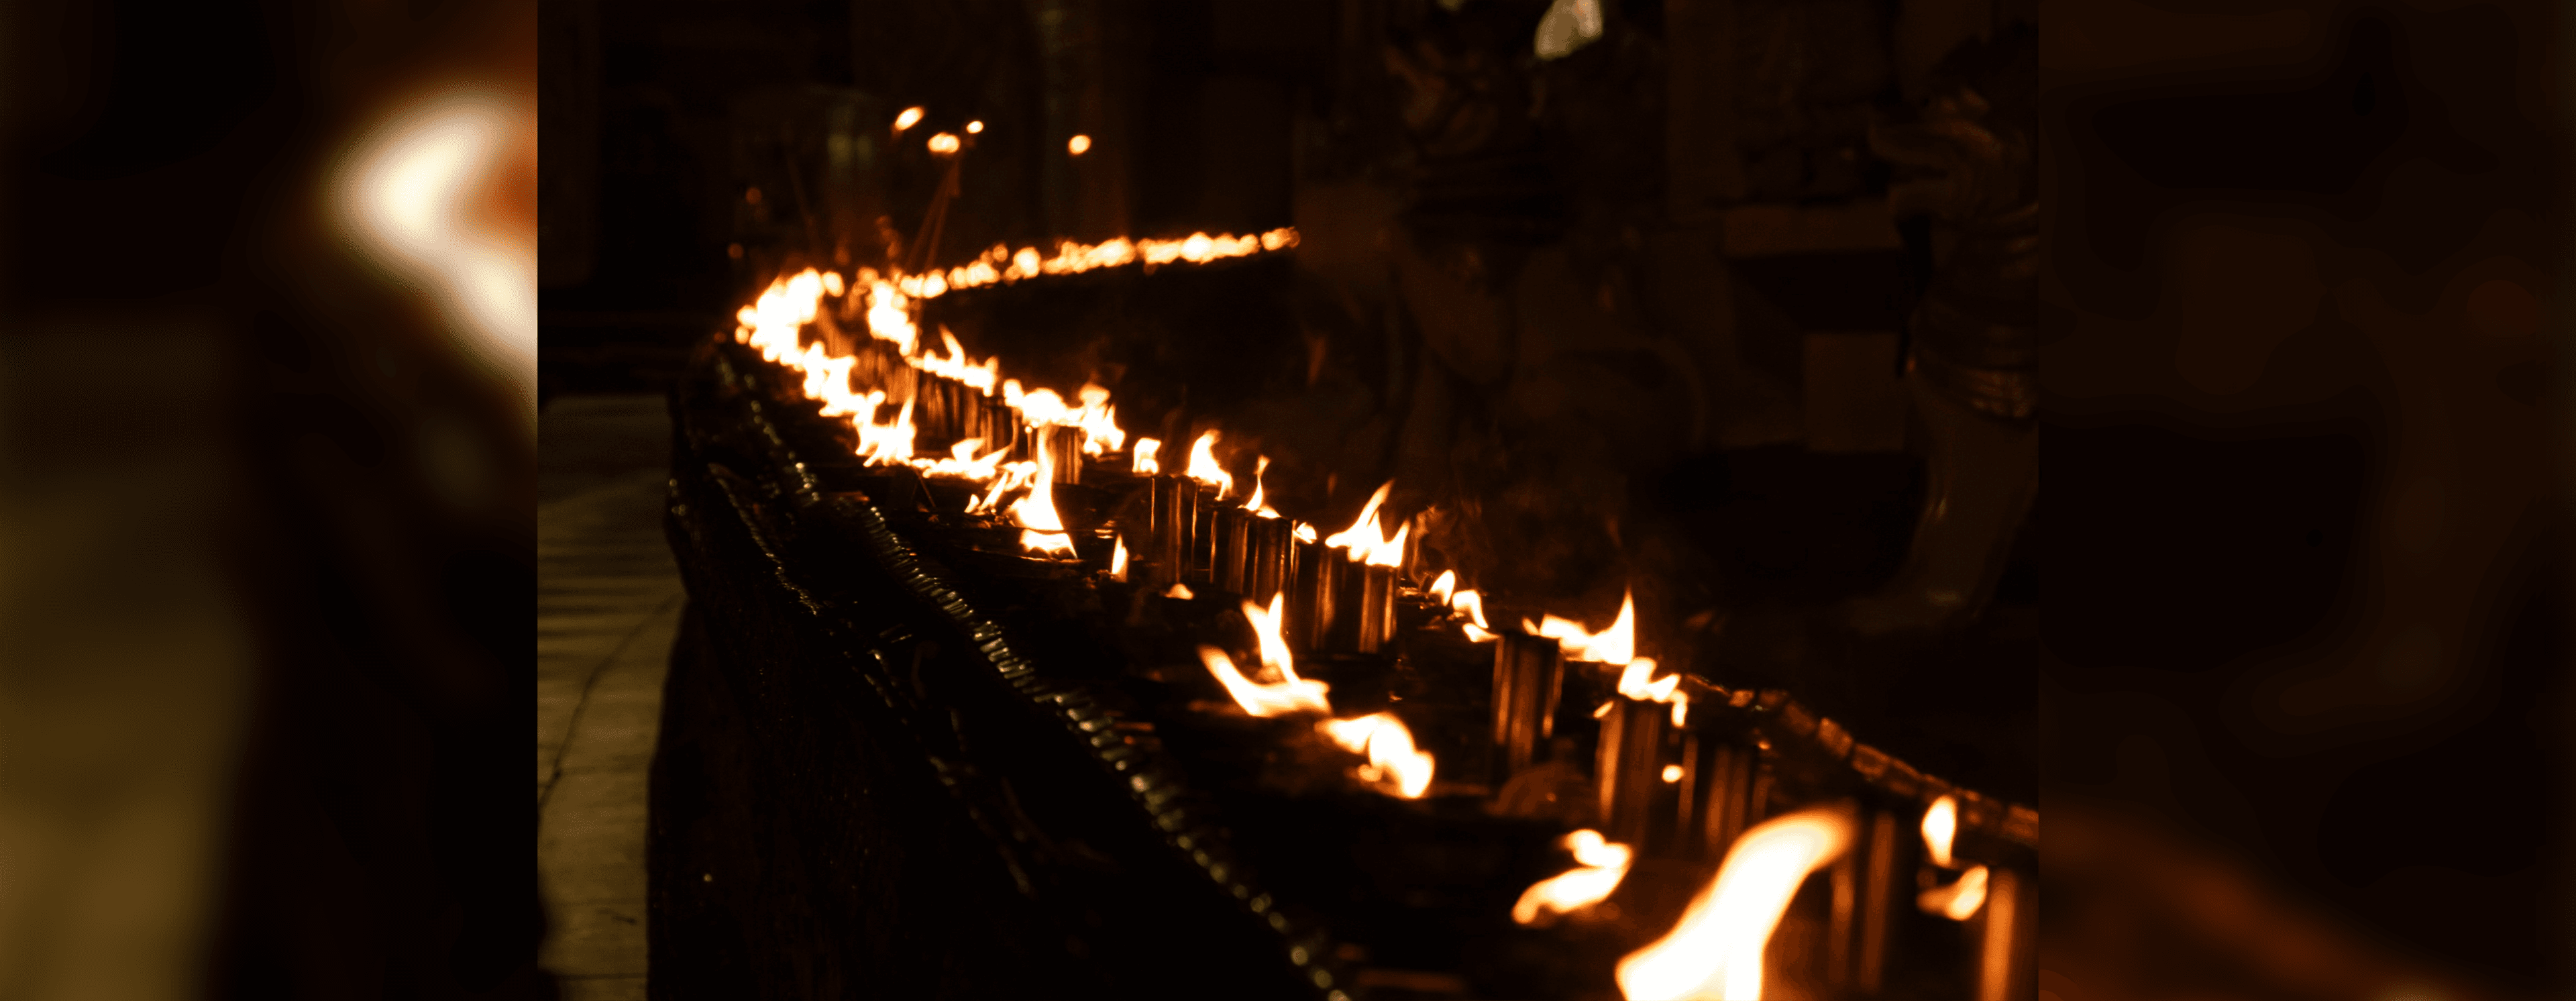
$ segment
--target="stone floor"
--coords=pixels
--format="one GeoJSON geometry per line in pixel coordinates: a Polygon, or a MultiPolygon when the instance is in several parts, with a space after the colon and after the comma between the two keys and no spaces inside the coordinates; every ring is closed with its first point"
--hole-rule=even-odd
{"type": "Polygon", "coordinates": [[[661,530],[669,429],[661,395],[568,396],[551,400],[542,415],[539,538],[537,794],[541,815],[536,855],[550,923],[540,962],[560,979],[566,999],[642,999],[645,995],[647,774],[656,740],[663,680],[682,607],[682,586],[661,530]]]}

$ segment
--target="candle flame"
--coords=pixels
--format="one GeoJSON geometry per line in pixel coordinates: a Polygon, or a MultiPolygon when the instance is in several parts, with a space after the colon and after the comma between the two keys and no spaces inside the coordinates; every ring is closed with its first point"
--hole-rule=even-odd
{"type": "Polygon", "coordinates": [[[1203,662],[1244,711],[1256,717],[1269,717],[1301,712],[1310,712],[1329,715],[1330,709],[1326,696],[1328,687],[1324,682],[1295,678],[1292,673],[1279,683],[1266,685],[1245,678],[1223,651],[1213,646],[1200,646],[1199,652],[1203,662]]]}
{"type": "Polygon", "coordinates": [[[1607,898],[1623,880],[1634,854],[1628,845],[1605,841],[1598,831],[1583,828],[1565,836],[1558,844],[1571,850],[1579,867],[1530,885],[1513,907],[1512,918],[1517,924],[1532,925],[1547,913],[1564,914],[1587,908],[1607,898]]]}
{"type": "Polygon", "coordinates": [[[894,129],[898,132],[904,131],[919,123],[925,113],[925,107],[915,106],[902,110],[894,121],[894,129]]]}
{"type": "Polygon", "coordinates": [[[1455,586],[1456,578],[1454,571],[1444,570],[1432,583],[1427,590],[1430,597],[1444,605],[1449,604],[1455,586]]]}
{"type": "Polygon", "coordinates": [[[1356,769],[1361,778],[1403,799],[1419,799],[1425,794],[1436,769],[1433,755],[1418,750],[1407,727],[1389,711],[1347,720],[1325,720],[1318,727],[1340,746],[1354,753],[1367,753],[1368,763],[1356,769]]]}
{"type": "Polygon", "coordinates": [[[984,123],[979,120],[971,121],[965,126],[965,131],[970,134],[980,134],[984,129],[984,123]]]}
{"type": "Polygon", "coordinates": [[[1324,538],[1323,545],[1333,548],[1345,548],[1348,560],[1377,566],[1402,567],[1404,544],[1409,532],[1410,524],[1400,527],[1392,539],[1384,536],[1380,516],[1380,508],[1391,492],[1392,481],[1388,481],[1375,491],[1351,526],[1346,530],[1324,538]]]}
{"type": "Polygon", "coordinates": [[[1199,482],[1217,488],[1217,496],[1220,500],[1231,490],[1232,478],[1215,459],[1212,452],[1213,446],[1220,436],[1217,430],[1208,430],[1193,444],[1185,475],[1199,482]]]}
{"type": "Polygon", "coordinates": [[[1989,880],[1988,868],[1980,865],[1969,868],[1953,883],[1923,891],[1918,897],[1918,906],[1926,913],[1943,916],[1955,921],[1964,921],[1974,916],[1985,902],[1989,880]]]}
{"type": "Polygon", "coordinates": [[[1670,933],[1620,960],[1615,978],[1627,1001],[1759,1001],[1763,992],[1763,951],[1796,891],[1810,873],[1835,860],[1848,846],[1853,822],[1845,812],[1834,808],[1818,808],[1775,818],[1746,831],[1729,851],[1715,879],[1692,901],[1670,933]]]}
{"type": "Polygon", "coordinates": [[[1068,140],[1067,147],[1070,155],[1078,157],[1087,152],[1091,147],[1092,143],[1089,136],[1076,134],[1068,140]]]}
{"type": "Polygon", "coordinates": [[[1121,582],[1126,582],[1128,578],[1127,568],[1128,558],[1122,535],[1116,538],[1110,570],[1112,579],[1121,582]]]}
{"type": "MultiPolygon", "coordinates": [[[[957,153],[961,146],[961,141],[956,135],[944,132],[933,135],[927,142],[927,148],[934,154],[945,155],[957,153]]],[[[939,276],[934,273],[930,277],[935,281],[939,276]]]]}
{"type": "Polygon", "coordinates": [[[1049,451],[1040,449],[1031,491],[1011,507],[1010,512],[1015,522],[1022,527],[1021,545],[1024,549],[1049,555],[1069,557],[1075,555],[1075,550],[1053,504],[1052,495],[1053,464],[1049,451]]]}
{"type": "Polygon", "coordinates": [[[1957,824],[1957,803],[1954,797],[1945,795],[1935,800],[1927,809],[1922,820],[1921,830],[1929,855],[1935,864],[1944,868],[1954,868],[1952,850],[1957,824]]]}
{"type": "Polygon", "coordinates": [[[1139,438],[1134,449],[1133,468],[1134,472],[1141,475],[1159,475],[1159,464],[1157,456],[1161,442],[1152,438],[1139,438]]]}
{"type": "Polygon", "coordinates": [[[1544,617],[1542,622],[1533,624],[1523,620],[1527,632],[1558,640],[1566,659],[1623,666],[1635,659],[1633,590],[1624,594],[1620,613],[1611,626],[1597,634],[1587,631],[1580,623],[1550,615],[1544,617]]]}

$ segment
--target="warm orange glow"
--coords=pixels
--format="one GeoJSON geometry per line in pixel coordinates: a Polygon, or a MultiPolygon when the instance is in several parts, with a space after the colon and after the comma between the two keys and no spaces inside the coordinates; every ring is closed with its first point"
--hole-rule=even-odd
{"type": "Polygon", "coordinates": [[[1534,924],[1544,913],[1569,913],[1590,907],[1609,897],[1624,877],[1634,856],[1629,846],[1604,840],[1598,831],[1583,828],[1568,835],[1558,843],[1572,851],[1579,867],[1531,885],[1513,906],[1512,917],[1517,924],[1534,924]]]}
{"type": "Polygon", "coordinates": [[[1360,779],[1387,788],[1400,798],[1420,799],[1427,790],[1435,769],[1433,755],[1417,750],[1407,727],[1392,713],[1383,712],[1348,720],[1326,720],[1318,728],[1341,746],[1354,753],[1365,751],[1370,761],[1357,769],[1360,779]]]}
{"type": "Polygon", "coordinates": [[[1746,831],[1729,851],[1716,877],[1690,904],[1673,929],[1657,941],[1621,959],[1615,977],[1626,1001],[1760,1001],[1763,982],[1763,952],[1794,894],[1809,874],[1835,860],[1848,846],[1853,824],[1845,811],[1821,807],[1775,818],[1746,831]]]}
{"type": "Polygon", "coordinates": [[[1122,535],[1116,537],[1110,570],[1111,579],[1121,582],[1126,582],[1128,578],[1127,568],[1128,558],[1122,535]]]}
{"type": "Polygon", "coordinates": [[[1969,868],[1953,883],[1923,891],[1918,897],[1918,906],[1926,913],[1939,915],[1958,921],[1964,921],[1974,916],[1986,899],[1989,877],[1988,868],[1980,865],[1969,868]]]}
{"type": "Polygon", "coordinates": [[[1661,780],[1667,784],[1678,784],[1685,775],[1684,769],[1679,764],[1668,764],[1661,770],[1661,780]]]}
{"type": "MultiPolygon", "coordinates": [[[[1270,461],[1264,456],[1257,457],[1255,488],[1243,506],[1244,509],[1258,513],[1263,511],[1265,507],[1263,500],[1264,490],[1262,478],[1270,461]]],[[[1275,512],[1270,512],[1275,516],[1275,512]]]]}
{"type": "Polygon", "coordinates": [[[1067,147],[1070,155],[1078,157],[1087,152],[1091,147],[1092,143],[1090,137],[1078,134],[1073,136],[1068,140],[1067,147]]]}
{"type": "Polygon", "coordinates": [[[1159,464],[1157,456],[1161,442],[1151,438],[1140,438],[1137,442],[1134,451],[1134,472],[1141,475],[1159,475],[1159,464]]]}
{"type": "Polygon", "coordinates": [[[890,283],[879,281],[870,289],[867,321],[871,337],[893,343],[901,353],[909,355],[915,350],[919,337],[918,329],[911,317],[908,299],[890,283]]]}
{"type": "Polygon", "coordinates": [[[1957,823],[1957,804],[1954,797],[1945,795],[1935,800],[1926,811],[1922,821],[1921,830],[1931,860],[1938,866],[1946,868],[1954,867],[1952,852],[1957,823]]]}
{"type": "Polygon", "coordinates": [[[1651,658],[1635,657],[1626,664],[1616,689],[1622,696],[1641,701],[1658,702],[1671,701],[1681,678],[1678,674],[1668,675],[1660,679],[1652,679],[1658,663],[1651,658]]]}
{"type": "Polygon", "coordinates": [[[998,509],[1001,499],[1014,491],[1030,486],[1037,475],[1039,468],[1037,463],[1030,461],[1002,463],[987,492],[980,498],[970,500],[966,512],[970,514],[986,514],[998,509]]]}
{"type": "Polygon", "coordinates": [[[940,329],[941,340],[947,352],[945,356],[927,353],[909,359],[914,366],[926,372],[976,388],[988,396],[994,392],[999,362],[999,358],[989,358],[980,363],[973,361],[966,353],[954,334],[943,325],[940,329]]]}
{"type": "Polygon", "coordinates": [[[1427,594],[1436,601],[1444,605],[1449,603],[1457,580],[1453,570],[1444,570],[1427,589],[1427,594]]]}
{"type": "Polygon", "coordinates": [[[1283,595],[1274,595],[1267,609],[1247,600],[1242,603],[1242,611],[1255,633],[1262,665],[1261,681],[1269,683],[1295,678],[1293,659],[1282,635],[1284,622],[1283,595]]]}
{"type": "Polygon", "coordinates": [[[916,458],[911,464],[925,476],[964,479],[980,482],[987,482],[999,475],[1001,460],[1008,455],[1008,449],[999,449],[980,455],[975,453],[986,441],[981,438],[969,438],[952,445],[950,457],[938,459],[916,458]]]}
{"type": "Polygon", "coordinates": [[[1024,549],[1053,556],[1070,557],[1075,555],[1075,550],[1053,504],[1051,486],[1053,475],[1052,459],[1046,450],[1041,449],[1031,491],[1011,507],[1010,512],[1016,524],[1022,526],[1021,545],[1024,549]]]}
{"type": "MultiPolygon", "coordinates": [[[[961,147],[961,140],[953,134],[943,132],[935,134],[928,140],[927,147],[934,154],[946,155],[956,153],[961,147]]],[[[936,279],[938,276],[934,274],[932,278],[936,279]]]]}
{"type": "Polygon", "coordinates": [[[1324,538],[1323,545],[1330,548],[1344,548],[1348,560],[1378,566],[1401,567],[1405,541],[1409,533],[1409,524],[1400,527],[1392,539],[1384,536],[1380,518],[1380,508],[1391,492],[1392,480],[1374,492],[1349,529],[1324,538]]]}
{"type": "Polygon", "coordinates": [[[1203,662],[1245,712],[1256,717],[1269,717],[1301,712],[1310,712],[1329,715],[1330,709],[1326,696],[1328,686],[1322,682],[1296,678],[1291,674],[1277,684],[1262,684],[1245,678],[1222,650],[1212,646],[1203,646],[1198,649],[1203,662]]]}
{"type": "Polygon", "coordinates": [[[1292,531],[1292,535],[1299,540],[1311,543],[1317,541],[1317,532],[1311,524],[1302,523],[1296,523],[1292,531]]]}
{"type": "Polygon", "coordinates": [[[1621,612],[1610,627],[1597,634],[1586,631],[1580,623],[1550,615],[1544,617],[1542,622],[1534,624],[1523,621],[1528,632],[1558,640],[1566,659],[1623,666],[1634,659],[1634,616],[1633,591],[1623,596],[1621,612]]]}
{"type": "Polygon", "coordinates": [[[1232,478],[1215,459],[1212,453],[1213,444],[1219,439],[1219,432],[1211,430],[1204,433],[1193,445],[1185,475],[1194,480],[1217,488],[1217,495],[1220,500],[1231,490],[1232,478]]]}
{"type": "Polygon", "coordinates": [[[980,134],[984,129],[984,123],[979,120],[971,121],[965,126],[965,131],[970,134],[980,134]]]}
{"type": "Polygon", "coordinates": [[[898,133],[907,130],[920,122],[926,110],[918,105],[904,110],[894,120],[894,128],[898,133]]]}
{"type": "Polygon", "coordinates": [[[1184,600],[1194,600],[1194,594],[1184,583],[1174,582],[1165,593],[1166,597],[1184,600]]]}

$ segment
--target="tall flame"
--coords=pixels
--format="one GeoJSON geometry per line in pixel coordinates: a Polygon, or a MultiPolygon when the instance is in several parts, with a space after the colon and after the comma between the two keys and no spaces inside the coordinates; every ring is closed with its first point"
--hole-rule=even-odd
{"type": "Polygon", "coordinates": [[[1499,635],[1491,631],[1485,616],[1480,593],[1473,589],[1461,589],[1449,598],[1448,602],[1454,614],[1465,615],[1468,620],[1461,627],[1464,634],[1473,642],[1484,642],[1497,639],[1499,635]]]}
{"type": "Polygon", "coordinates": [[[1440,604],[1447,605],[1450,601],[1457,580],[1453,570],[1444,570],[1431,584],[1427,590],[1427,594],[1440,604]]]}
{"type": "Polygon", "coordinates": [[[1197,481],[1217,488],[1217,496],[1221,499],[1232,489],[1232,478],[1215,459],[1211,450],[1220,436],[1217,430],[1206,431],[1194,444],[1189,457],[1186,475],[1197,481]]]}
{"type": "Polygon", "coordinates": [[[1410,525],[1401,526],[1392,538],[1384,536],[1379,511],[1392,490],[1392,481],[1388,481],[1374,492],[1350,527],[1323,539],[1322,545],[1332,548],[1344,548],[1348,560],[1378,566],[1401,567],[1410,525]]]}
{"type": "Polygon", "coordinates": [[[1978,865],[1968,869],[1953,883],[1928,889],[1918,895],[1918,907],[1926,913],[1940,915],[1955,921],[1965,921],[1974,916],[1984,903],[1987,895],[1989,872],[1986,866],[1978,865]]]}
{"type": "Polygon", "coordinates": [[[1365,751],[1370,761],[1358,769],[1361,779],[1389,787],[1399,798],[1416,799],[1424,796],[1434,774],[1435,762],[1431,754],[1418,750],[1407,727],[1393,713],[1382,712],[1347,720],[1327,720],[1318,727],[1339,745],[1354,753],[1365,751]]]}
{"type": "Polygon", "coordinates": [[[1564,837],[1559,844],[1571,850],[1579,867],[1530,885],[1514,906],[1511,916],[1516,923],[1527,925],[1537,922],[1543,913],[1570,913],[1599,903],[1613,893],[1626,874],[1634,854],[1627,845],[1606,841],[1598,831],[1583,828],[1564,837]]]}
{"type": "Polygon", "coordinates": [[[1848,847],[1854,823],[1846,812],[1829,806],[1771,819],[1744,833],[1730,850],[1714,880],[1691,902],[1674,928],[1659,940],[1623,958],[1616,968],[1616,981],[1627,1001],[1759,1001],[1763,992],[1763,951],[1796,891],[1810,873],[1832,862],[1848,847]]]}
{"type": "Polygon", "coordinates": [[[1021,545],[1025,549],[1057,556],[1074,556],[1075,550],[1053,504],[1051,486],[1053,475],[1052,461],[1047,450],[1040,449],[1033,485],[1029,493],[1011,507],[1010,512],[1016,524],[1022,526],[1021,545]]]}
{"type": "Polygon", "coordinates": [[[1953,867],[1952,850],[1957,824],[1957,803],[1955,797],[1944,795],[1935,800],[1926,810],[1921,825],[1922,835],[1932,862],[1944,868],[1953,867]]]}

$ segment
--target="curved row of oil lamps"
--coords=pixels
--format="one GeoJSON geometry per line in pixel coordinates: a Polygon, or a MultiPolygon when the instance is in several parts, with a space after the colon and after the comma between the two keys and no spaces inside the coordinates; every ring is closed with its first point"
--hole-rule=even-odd
{"type": "MultiPolygon", "coordinates": [[[[1053,253],[996,246],[965,265],[915,275],[861,268],[851,275],[808,269],[779,279],[739,313],[735,339],[803,375],[802,389],[829,416],[849,419],[866,465],[909,465],[925,476],[970,481],[985,487],[970,503],[969,513],[1005,515],[1020,529],[1022,549],[1045,558],[1070,557],[1074,549],[1051,496],[1053,450],[1039,448],[1032,460],[1006,461],[1008,449],[984,450],[984,439],[961,440],[943,457],[915,455],[912,401],[895,402],[881,388],[858,393],[849,384],[857,356],[831,354],[842,320],[862,321],[870,338],[888,343],[912,368],[1001,397],[1030,429],[1078,428],[1086,457],[1126,451],[1136,473],[1160,474],[1161,441],[1142,437],[1129,446],[1106,389],[1085,384],[1070,402],[1057,392],[999,378],[998,358],[973,359],[943,326],[938,350],[927,349],[916,319],[920,302],[952,291],[1129,264],[1197,263],[1295,247],[1293,228],[1258,234],[1058,244],[1053,253]],[[807,345],[806,327],[819,326],[834,336],[807,345]]],[[[1629,1000],[1760,997],[1763,949],[1801,882],[1845,851],[1855,825],[1844,809],[1821,808],[1775,817],[1747,831],[1731,846],[1714,880],[1695,898],[1671,932],[1619,962],[1616,981],[1629,1000]]],[[[1215,645],[1198,648],[1207,669],[1247,714],[1265,717],[1311,714],[1321,735],[1365,760],[1354,772],[1373,787],[1406,799],[1427,795],[1436,765],[1393,712],[1335,719],[1325,682],[1299,677],[1283,635],[1281,596],[1265,607],[1246,601],[1242,609],[1258,640],[1260,669],[1249,677],[1215,645]]],[[[1678,726],[1689,708],[1677,673],[1656,678],[1657,663],[1635,653],[1633,595],[1610,626],[1598,632],[1554,614],[1519,623],[1527,633],[1556,640],[1566,659],[1618,667],[1620,697],[1669,704],[1678,726]]],[[[1627,873],[1634,851],[1586,828],[1562,839],[1578,866],[1528,887],[1513,909],[1513,920],[1528,925],[1595,906],[1610,897],[1627,873]]],[[[1403,568],[1408,525],[1388,536],[1379,515],[1392,483],[1377,490],[1350,527],[1320,540],[1354,562],[1403,568]]],[[[1471,641],[1497,639],[1477,591],[1456,587],[1455,573],[1445,571],[1426,589],[1471,641]]],[[[1922,909],[1962,921],[1976,913],[1986,893],[1982,866],[1920,896],[1922,909]]],[[[1219,432],[1210,429],[1189,449],[1184,475],[1215,488],[1221,501],[1234,492],[1234,478],[1213,455],[1219,432]]],[[[1922,831],[1934,862],[1948,870],[1956,804],[1945,796],[1926,812],[1922,831]]],[[[1263,456],[1243,506],[1261,518],[1283,517],[1263,501],[1263,456]]],[[[1110,573],[1125,580],[1124,537],[1115,546],[1110,573]]],[[[1315,527],[1295,522],[1295,537],[1314,541],[1315,527]]],[[[1171,596],[1191,597],[1185,585],[1174,584],[1171,596]]]]}

